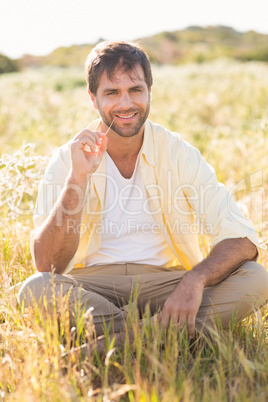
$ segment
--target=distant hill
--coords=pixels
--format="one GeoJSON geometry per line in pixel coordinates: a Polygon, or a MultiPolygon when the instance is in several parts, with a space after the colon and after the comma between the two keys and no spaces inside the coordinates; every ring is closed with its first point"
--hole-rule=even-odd
{"type": "Polygon", "coordinates": [[[22,68],[29,67],[52,66],[71,67],[84,65],[87,56],[91,50],[95,46],[94,44],[88,45],[75,45],[68,47],[59,47],[49,54],[45,56],[24,55],[21,59],[17,60],[22,68]]]}
{"type": "Polygon", "coordinates": [[[232,28],[223,26],[211,26],[204,28],[197,26],[193,26],[186,29],[172,32],[163,32],[147,38],[140,39],[139,42],[147,51],[152,61],[161,64],[176,64],[188,62],[202,62],[221,57],[227,57],[244,61],[256,60],[261,61],[268,61],[268,35],[260,34],[253,31],[242,33],[237,31],[232,28]]]}
{"type": "MultiPolygon", "coordinates": [[[[226,57],[244,61],[248,61],[255,60],[268,62],[268,35],[262,34],[252,31],[242,33],[237,31],[232,28],[223,26],[210,26],[206,27],[192,26],[185,29],[171,32],[163,32],[150,37],[143,38],[133,41],[140,43],[142,47],[146,50],[152,62],[160,64],[178,64],[190,62],[196,62],[200,63],[221,57],[226,57]]],[[[39,57],[30,55],[26,55],[18,60],[21,68],[28,67],[35,67],[47,65],[68,67],[73,66],[79,66],[83,65],[87,56],[95,44],[86,44],[58,48],[48,55],[39,57]]]]}
{"type": "Polygon", "coordinates": [[[18,71],[18,63],[14,60],[13,60],[2,54],[0,54],[0,74],[12,72],[18,71]]]}

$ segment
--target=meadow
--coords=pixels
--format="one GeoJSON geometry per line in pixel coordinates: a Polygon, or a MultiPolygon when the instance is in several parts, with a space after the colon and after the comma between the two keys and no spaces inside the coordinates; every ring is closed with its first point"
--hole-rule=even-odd
{"type": "MultiPolygon", "coordinates": [[[[16,301],[16,285],[35,272],[30,252],[29,239],[33,227],[32,218],[38,186],[49,158],[54,149],[67,141],[98,115],[91,105],[87,94],[83,68],[42,67],[0,76],[0,314],[0,401],[118,401],[264,401],[268,400],[268,309],[264,306],[260,312],[238,324],[234,320],[226,332],[217,327],[211,337],[200,334],[195,342],[190,342],[184,331],[179,333],[174,327],[165,332],[145,314],[143,327],[139,327],[135,300],[130,305],[129,319],[126,325],[126,340],[118,348],[106,333],[104,353],[100,353],[96,347],[92,323],[89,316],[82,329],[82,318],[77,320],[76,328],[69,329],[67,308],[62,305],[63,317],[60,327],[55,315],[47,317],[38,310],[20,308],[16,301]],[[90,345],[84,354],[81,345],[86,342],[90,345]],[[134,341],[127,335],[133,329],[134,341]]],[[[153,66],[154,84],[150,119],[180,134],[199,150],[216,171],[219,180],[229,188],[243,210],[253,221],[262,244],[268,241],[268,170],[267,165],[268,139],[268,64],[254,62],[241,63],[223,59],[201,64],[187,64],[180,66],[153,66]]],[[[209,240],[201,236],[200,243],[204,256],[211,250],[209,240]]],[[[264,250],[259,261],[268,269],[268,255],[264,250]]]]}

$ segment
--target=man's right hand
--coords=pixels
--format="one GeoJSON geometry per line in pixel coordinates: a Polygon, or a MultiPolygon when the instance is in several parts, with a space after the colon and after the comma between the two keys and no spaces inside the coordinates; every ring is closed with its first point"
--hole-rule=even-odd
{"type": "Polygon", "coordinates": [[[105,134],[98,132],[85,129],[78,133],[70,144],[72,167],[61,194],[58,198],[54,212],[48,218],[35,236],[34,247],[35,259],[37,270],[41,272],[50,272],[53,266],[57,274],[63,273],[76,251],[79,243],[80,231],[82,208],[88,179],[88,175],[94,173],[105,153],[107,146],[107,138],[105,134]],[[68,225],[70,220],[74,229],[70,230],[68,225]]]}
{"type": "Polygon", "coordinates": [[[90,174],[94,173],[103,157],[107,148],[107,138],[105,134],[97,131],[91,131],[88,129],[84,129],[77,134],[70,144],[72,164],[72,170],[71,175],[77,178],[83,178],[90,174]]]}

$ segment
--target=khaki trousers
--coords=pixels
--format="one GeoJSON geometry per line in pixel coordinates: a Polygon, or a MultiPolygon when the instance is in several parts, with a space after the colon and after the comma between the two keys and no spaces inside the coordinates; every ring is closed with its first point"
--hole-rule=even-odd
{"type": "MultiPolygon", "coordinates": [[[[81,306],[86,309],[93,307],[92,313],[97,335],[103,334],[103,319],[108,325],[112,319],[115,332],[123,330],[128,310],[124,307],[129,303],[130,296],[136,293],[136,302],[141,315],[148,303],[152,316],[162,309],[167,298],[178,284],[186,271],[180,266],[169,268],[148,265],[134,264],[121,264],[116,265],[97,266],[73,270],[67,275],[53,274],[54,289],[56,300],[68,294],[70,311],[73,318],[79,301],[81,306]]],[[[227,328],[234,314],[238,322],[268,300],[268,273],[264,267],[254,262],[246,262],[226,279],[215,286],[205,288],[201,305],[197,316],[196,325],[197,329],[211,327],[216,317],[221,320],[223,327],[227,328]]],[[[46,297],[48,307],[53,305],[53,297],[51,273],[36,273],[27,279],[23,284],[18,295],[18,300],[26,306],[33,306],[34,300],[42,304],[43,297],[46,297]]]]}

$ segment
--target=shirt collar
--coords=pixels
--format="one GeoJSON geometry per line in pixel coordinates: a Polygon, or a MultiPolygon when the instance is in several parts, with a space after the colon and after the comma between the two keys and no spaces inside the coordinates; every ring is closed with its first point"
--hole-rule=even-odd
{"type": "Polygon", "coordinates": [[[141,151],[141,155],[143,155],[146,161],[152,166],[156,166],[155,157],[155,151],[154,153],[155,147],[153,134],[153,130],[151,121],[147,119],[145,123],[144,132],[144,136],[143,143],[141,151]]]}
{"type": "MultiPolygon", "coordinates": [[[[151,121],[147,119],[144,126],[144,137],[142,146],[141,151],[141,156],[145,156],[144,157],[148,164],[152,166],[156,166],[155,155],[155,146],[154,142],[153,129],[151,121]]],[[[88,129],[100,130],[100,126],[102,121],[99,117],[99,119],[94,121],[89,125],[88,129]]]]}

